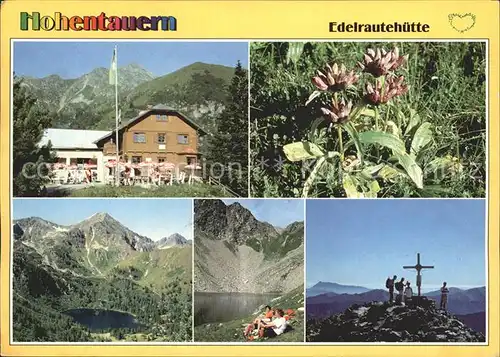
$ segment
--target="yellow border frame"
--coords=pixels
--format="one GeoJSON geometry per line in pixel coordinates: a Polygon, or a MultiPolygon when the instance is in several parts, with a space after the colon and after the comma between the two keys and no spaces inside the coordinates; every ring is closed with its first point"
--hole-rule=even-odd
{"type": "Polygon", "coordinates": [[[1,355],[24,356],[61,356],[65,355],[88,356],[134,356],[138,355],[161,356],[231,356],[235,355],[252,356],[375,356],[399,355],[418,356],[424,354],[429,357],[445,355],[499,357],[499,351],[499,220],[499,77],[499,19],[500,3],[496,1],[349,1],[194,1],[151,1],[146,4],[142,1],[27,1],[5,0],[0,6],[1,92],[0,180],[1,238],[1,355]],[[488,346],[351,346],[284,345],[216,346],[177,345],[173,346],[150,345],[102,346],[10,345],[9,279],[10,241],[10,179],[9,175],[10,119],[10,81],[11,77],[10,38],[23,38],[80,39],[84,38],[143,39],[316,39],[320,40],[347,39],[489,39],[489,135],[488,139],[489,179],[488,185],[489,239],[488,313],[489,327],[488,346]],[[178,23],[178,32],[149,31],[123,32],[19,31],[19,15],[21,11],[49,14],[60,12],[67,16],[80,15],[97,15],[104,11],[107,15],[152,16],[157,15],[176,16],[178,23]],[[413,21],[431,24],[431,31],[425,34],[361,33],[332,34],[327,31],[329,21],[372,23],[402,21],[413,21]],[[449,13],[476,14],[476,25],[467,32],[460,33],[451,28],[447,19],[449,13]]]}

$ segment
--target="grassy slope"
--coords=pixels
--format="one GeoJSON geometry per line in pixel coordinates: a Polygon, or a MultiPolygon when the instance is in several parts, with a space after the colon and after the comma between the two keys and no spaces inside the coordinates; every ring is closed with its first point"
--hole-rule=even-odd
{"type": "Polygon", "coordinates": [[[182,86],[188,83],[192,76],[197,73],[203,74],[206,70],[215,77],[223,79],[227,83],[229,84],[234,74],[234,68],[220,65],[208,64],[197,62],[182,68],[174,72],[144,83],[136,87],[132,96],[134,98],[132,102],[135,107],[142,107],[150,103],[147,101],[150,100],[151,94],[173,86],[182,86]]]}
{"type": "Polygon", "coordinates": [[[166,186],[147,188],[143,188],[138,186],[126,187],[98,186],[90,187],[69,192],[60,192],[59,194],[63,196],[68,195],[74,197],[228,197],[232,196],[226,193],[220,188],[216,186],[212,186],[205,184],[195,184],[191,185],[182,185],[166,186]]]}
{"type": "MultiPolygon", "coordinates": [[[[245,341],[243,334],[244,326],[255,319],[258,315],[251,315],[244,318],[231,321],[219,324],[217,323],[212,323],[196,326],[194,330],[194,340],[200,342],[241,342],[245,341]]],[[[304,293],[303,295],[304,286],[303,285],[274,301],[275,307],[285,309],[295,309],[296,315],[291,321],[292,330],[285,333],[272,339],[258,339],[254,342],[304,342],[304,313],[296,310],[300,307],[304,308],[304,293]]]]}
{"type": "MultiPolygon", "coordinates": [[[[129,107],[136,108],[144,108],[148,105],[155,105],[160,103],[155,102],[158,97],[163,98],[163,102],[169,99],[168,91],[182,87],[188,84],[194,74],[201,74],[207,71],[215,77],[222,79],[225,83],[229,84],[234,73],[234,68],[219,65],[197,62],[180,69],[176,71],[140,84],[134,88],[127,95],[120,99],[120,104],[122,108],[125,122],[137,114],[137,110],[129,111],[129,107]]],[[[109,130],[114,127],[115,115],[115,111],[113,106],[106,103],[99,108],[100,120],[94,124],[96,129],[109,130]]],[[[168,105],[170,103],[162,103],[168,105]]]]}
{"type": "Polygon", "coordinates": [[[304,222],[296,222],[287,227],[286,230],[279,236],[281,236],[279,240],[275,239],[266,239],[264,243],[264,252],[267,259],[275,258],[277,257],[281,258],[291,251],[298,248],[303,243],[304,239],[304,222]]]}
{"type": "Polygon", "coordinates": [[[177,247],[149,252],[142,252],[127,260],[120,262],[117,267],[120,268],[128,268],[133,267],[140,272],[141,277],[138,281],[139,284],[150,287],[157,292],[168,281],[178,277],[183,282],[182,289],[191,291],[191,285],[183,283],[190,283],[192,276],[192,246],[186,246],[181,248],[177,247]]]}

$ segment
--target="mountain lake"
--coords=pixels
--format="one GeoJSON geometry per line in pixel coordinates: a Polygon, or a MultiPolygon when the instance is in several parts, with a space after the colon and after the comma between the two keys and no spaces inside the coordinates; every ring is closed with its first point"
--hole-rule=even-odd
{"type": "Polygon", "coordinates": [[[96,331],[115,328],[128,328],[135,329],[142,326],[137,320],[135,316],[126,312],[111,310],[100,309],[82,308],[65,310],[63,313],[72,317],[74,321],[87,327],[92,331],[96,331]]]}
{"type": "Polygon", "coordinates": [[[194,292],[194,319],[195,325],[199,325],[207,323],[231,321],[240,318],[244,318],[252,314],[262,305],[268,305],[273,306],[272,298],[273,299],[283,295],[278,293],[255,294],[249,293],[222,293],[194,292]]]}

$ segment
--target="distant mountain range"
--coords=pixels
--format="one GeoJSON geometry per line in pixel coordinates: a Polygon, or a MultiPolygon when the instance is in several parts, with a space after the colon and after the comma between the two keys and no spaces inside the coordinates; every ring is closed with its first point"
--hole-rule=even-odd
{"type": "MultiPolygon", "coordinates": [[[[72,326],[62,311],[80,308],[127,312],[134,315],[147,332],[152,333],[151,339],[169,340],[186,339],[183,337],[173,337],[162,322],[168,308],[164,300],[171,294],[183,296],[174,300],[183,303],[175,308],[188,309],[186,319],[190,318],[191,305],[192,247],[183,236],[176,234],[157,242],[134,232],[106,213],[98,213],[76,224],[64,226],[36,217],[25,218],[13,221],[14,241],[13,275],[14,307],[14,341],[85,341],[92,340],[91,336],[72,326]]],[[[170,309],[175,307],[172,302],[170,309]]]]}
{"type": "MultiPolygon", "coordinates": [[[[343,285],[334,283],[321,282],[307,290],[307,314],[317,316],[327,316],[342,312],[352,304],[362,304],[373,301],[384,301],[388,299],[388,294],[387,290],[378,289],[370,290],[364,287],[343,285]],[[326,293],[311,295],[320,290],[329,290],[326,293]],[[342,291],[363,291],[360,293],[345,293],[342,291]]],[[[465,290],[451,287],[448,302],[448,310],[453,313],[459,315],[465,315],[485,311],[486,298],[485,295],[485,287],[474,288],[465,290]]],[[[439,304],[440,298],[440,291],[433,291],[423,295],[435,301],[439,304]]]]}
{"type": "MultiPolygon", "coordinates": [[[[156,77],[138,64],[131,64],[118,69],[119,106],[122,112],[122,121],[128,121],[149,105],[165,104],[178,110],[189,116],[203,126],[212,126],[211,119],[219,114],[227,103],[227,88],[234,73],[234,68],[218,65],[197,62],[163,76],[156,77]]],[[[22,77],[24,85],[38,100],[37,105],[46,109],[52,114],[53,120],[52,127],[60,128],[110,130],[114,127],[115,99],[114,88],[109,83],[109,68],[98,68],[78,78],[64,79],[57,75],[52,75],[42,78],[22,77]]]]}
{"type": "MultiPolygon", "coordinates": [[[[485,287],[478,287],[465,290],[454,288],[450,288],[450,291],[448,299],[448,310],[453,313],[459,315],[465,315],[480,312],[484,312],[486,309],[486,291],[485,287]]],[[[423,295],[435,300],[439,305],[440,297],[440,291],[434,291],[423,295]]]]}
{"type": "Polygon", "coordinates": [[[209,200],[195,200],[194,212],[195,270],[195,291],[206,292],[249,292],[254,293],[277,292],[288,292],[304,284],[304,222],[293,222],[283,229],[277,229],[268,223],[257,220],[250,211],[237,202],[227,206],[222,200],[209,200]]]}
{"type": "MultiPolygon", "coordinates": [[[[371,290],[361,287],[354,287],[355,290],[361,290],[366,289],[367,291],[360,293],[339,293],[353,287],[332,283],[321,282],[312,287],[320,284],[320,289],[313,289],[312,293],[321,289],[328,289],[331,291],[317,295],[312,295],[308,292],[306,303],[306,311],[308,318],[323,318],[342,313],[351,306],[355,304],[360,305],[376,301],[388,301],[388,294],[387,290],[377,289],[371,290]]],[[[471,323],[473,328],[480,332],[484,332],[484,318],[486,307],[486,291],[485,287],[481,287],[464,290],[451,287],[448,299],[448,311],[460,317],[467,324],[471,323]],[[478,328],[478,326],[483,326],[482,328],[478,328]]],[[[439,307],[440,299],[440,291],[433,291],[423,295],[436,302],[439,307]]]]}
{"type": "Polygon", "coordinates": [[[321,281],[316,284],[310,288],[306,289],[306,295],[309,297],[327,293],[342,294],[354,294],[366,292],[370,290],[370,289],[364,287],[358,286],[343,285],[335,283],[327,282],[323,282],[321,281]]]}

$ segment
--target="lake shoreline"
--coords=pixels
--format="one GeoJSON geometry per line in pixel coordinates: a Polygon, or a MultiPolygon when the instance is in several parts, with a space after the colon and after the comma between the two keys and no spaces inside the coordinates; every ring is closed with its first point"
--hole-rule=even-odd
{"type": "Polygon", "coordinates": [[[202,292],[194,292],[194,314],[195,326],[211,323],[213,324],[229,322],[255,314],[258,310],[266,305],[272,305],[273,300],[279,299],[284,293],[266,293],[262,294],[254,293],[230,292],[218,292],[214,293],[202,292]]]}

